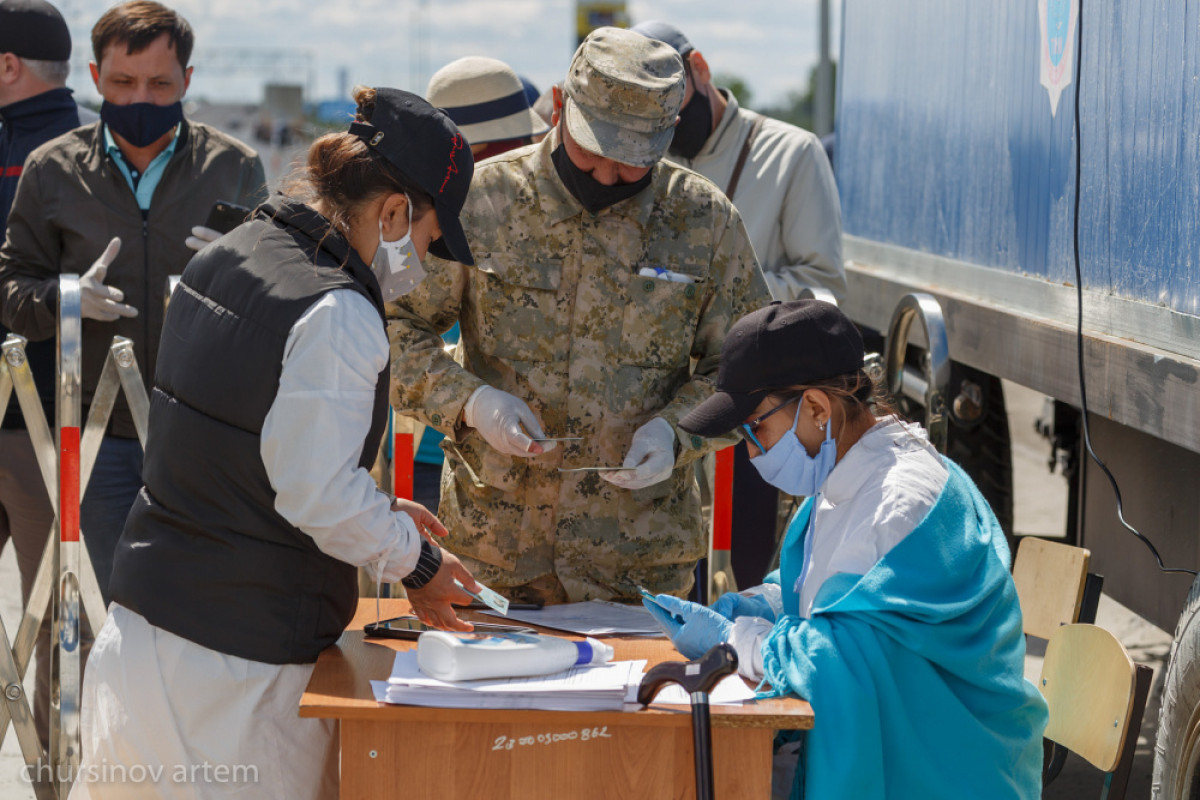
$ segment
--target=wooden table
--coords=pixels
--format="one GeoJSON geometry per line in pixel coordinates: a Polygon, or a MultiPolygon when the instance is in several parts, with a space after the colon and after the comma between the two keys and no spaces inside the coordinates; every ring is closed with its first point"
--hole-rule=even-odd
{"type": "MultiPolygon", "coordinates": [[[[337,644],[321,653],[299,708],[300,716],[340,720],[341,798],[552,798],[556,800],[603,798],[689,798],[695,795],[690,711],[687,707],[658,705],[632,712],[554,712],[550,711],[450,709],[377,704],[368,681],[388,678],[396,650],[412,649],[416,642],[373,639],[385,646],[364,642],[362,625],[375,619],[375,600],[363,599],[353,622],[337,644]]],[[[775,729],[811,729],[814,715],[808,702],[787,698],[711,708],[716,794],[717,798],[766,798],[770,797],[771,743],[775,729]]],[[[615,660],[648,659],[651,663],[683,659],[665,639],[605,638],[615,648],[615,660]]],[[[409,613],[407,600],[383,600],[383,618],[409,613]]]]}

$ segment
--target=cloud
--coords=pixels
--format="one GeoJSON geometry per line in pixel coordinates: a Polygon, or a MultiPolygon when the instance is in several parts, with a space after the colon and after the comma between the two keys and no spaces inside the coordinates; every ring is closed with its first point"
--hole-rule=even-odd
{"type": "MultiPolygon", "coordinates": [[[[504,60],[543,89],[563,77],[575,48],[575,5],[573,0],[329,0],[320,3],[284,0],[166,0],[191,21],[197,33],[196,72],[190,96],[258,101],[264,81],[300,82],[318,99],[337,96],[340,72],[347,72],[351,82],[389,85],[423,93],[429,76],[442,65],[465,55],[485,55],[504,60]]],[[[817,0],[736,0],[629,0],[628,7],[633,22],[660,17],[683,27],[717,72],[735,74],[748,82],[760,104],[769,105],[805,82],[817,56],[817,0]]],[[[78,0],[70,4],[70,18],[78,52],[86,51],[90,27],[112,0],[78,0]]],[[[85,72],[76,69],[72,83],[84,99],[96,97],[85,72]]]]}

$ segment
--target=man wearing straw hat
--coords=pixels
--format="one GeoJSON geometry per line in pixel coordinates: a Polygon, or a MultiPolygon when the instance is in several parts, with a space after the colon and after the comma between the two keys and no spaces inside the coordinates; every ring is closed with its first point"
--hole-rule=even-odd
{"type": "Polygon", "coordinates": [[[459,59],[448,64],[433,74],[425,95],[431,104],[444,110],[456,124],[469,144],[476,162],[531,143],[532,137],[548,132],[549,126],[531,110],[527,92],[521,78],[508,64],[493,58],[472,56],[459,59]]]}
{"type": "Polygon", "coordinates": [[[478,579],[520,602],[636,598],[638,585],[682,595],[693,585],[693,571],[707,544],[693,462],[732,440],[704,440],[677,429],[679,419],[713,393],[721,345],[732,321],[770,300],[741,219],[721,190],[702,176],[663,160],[685,91],[683,63],[671,47],[629,31],[600,27],[580,45],[555,104],[554,130],[538,145],[505,153],[478,166],[462,219],[477,261],[474,266],[430,260],[426,283],[390,308],[395,408],[447,434],[440,511],[456,551],[478,579]],[[461,321],[462,340],[453,359],[443,351],[438,334],[461,321]]]}

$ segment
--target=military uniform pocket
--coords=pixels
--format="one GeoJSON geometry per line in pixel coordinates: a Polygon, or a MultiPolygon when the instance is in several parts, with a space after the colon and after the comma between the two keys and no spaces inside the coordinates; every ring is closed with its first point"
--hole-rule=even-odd
{"type": "Polygon", "coordinates": [[[507,256],[490,256],[480,259],[477,267],[480,274],[479,291],[476,298],[481,348],[489,355],[508,360],[531,362],[553,361],[563,357],[567,351],[567,328],[559,309],[558,293],[562,267],[562,259],[544,258],[524,260],[507,256]]]}
{"type": "Polygon", "coordinates": [[[667,368],[687,366],[705,288],[705,278],[697,276],[694,282],[688,283],[635,275],[628,280],[626,291],[627,302],[623,314],[621,337],[620,360],[622,364],[650,367],[667,368]]]}
{"type": "Polygon", "coordinates": [[[454,443],[449,437],[443,439],[442,446],[457,480],[461,483],[472,485],[478,489],[494,489],[503,492],[515,492],[520,486],[526,467],[522,460],[495,450],[475,431],[471,431],[461,443],[454,443]]]}

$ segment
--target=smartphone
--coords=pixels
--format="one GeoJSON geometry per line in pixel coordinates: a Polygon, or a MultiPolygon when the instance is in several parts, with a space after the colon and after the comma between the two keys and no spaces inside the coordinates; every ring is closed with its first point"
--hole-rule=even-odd
{"type": "Polygon", "coordinates": [[[228,201],[217,200],[212,207],[204,225],[223,234],[232,230],[247,220],[251,213],[251,209],[228,201]]]}
{"type": "Polygon", "coordinates": [[[681,616],[667,609],[657,600],[657,596],[638,584],[637,588],[643,599],[662,611],[676,623],[683,624],[684,620],[681,616]]]}
{"type": "MultiPolygon", "coordinates": [[[[369,637],[390,638],[416,640],[424,631],[440,630],[432,626],[427,625],[414,616],[403,616],[382,621],[378,623],[369,623],[364,626],[364,633],[369,637]]],[[[503,633],[536,633],[533,629],[527,627],[475,622],[473,632],[486,634],[503,633]]]]}
{"type": "MultiPolygon", "coordinates": [[[[536,602],[520,603],[510,602],[508,607],[510,611],[536,611],[544,609],[544,604],[541,600],[536,602]]],[[[477,600],[460,607],[468,610],[491,610],[491,607],[477,600]]]]}

